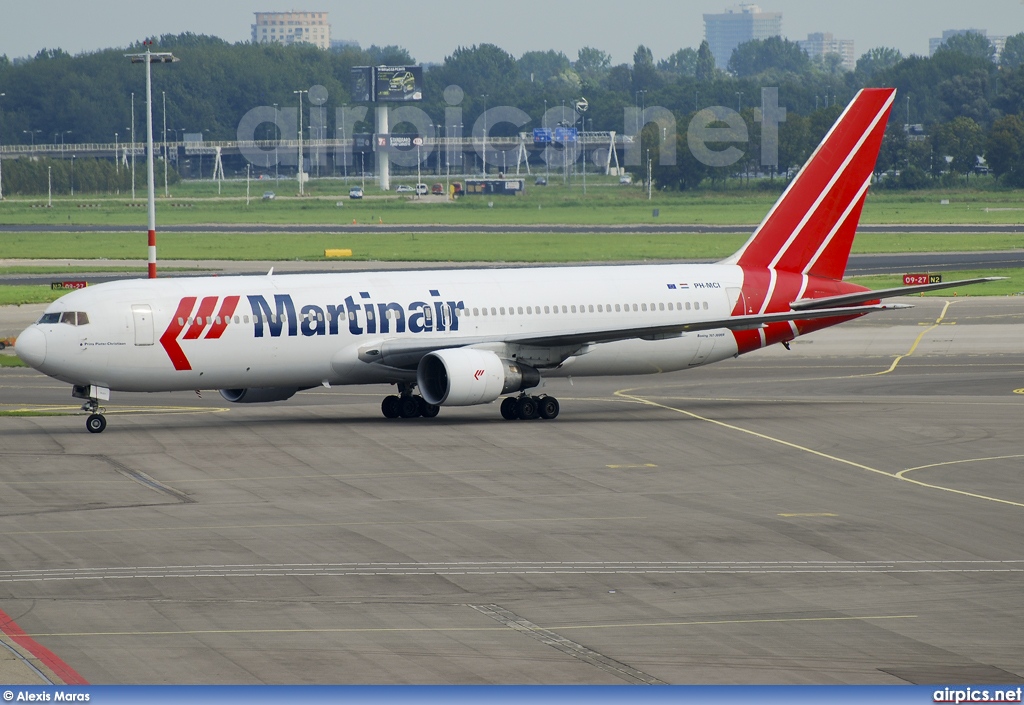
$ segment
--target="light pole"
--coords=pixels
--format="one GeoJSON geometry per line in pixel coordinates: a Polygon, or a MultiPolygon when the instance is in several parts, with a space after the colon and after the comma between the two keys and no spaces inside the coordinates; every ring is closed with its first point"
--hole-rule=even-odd
{"type": "Polygon", "coordinates": [[[30,135],[30,145],[34,148],[34,138],[35,134],[41,133],[42,130],[38,129],[34,130],[23,130],[22,133],[30,135]]]}
{"type": "MultiPolygon", "coordinates": [[[[2,179],[2,157],[0,157],[0,200],[3,200],[2,179]]],[[[0,92],[0,99],[6,96],[6,92],[0,92]]],[[[0,126],[2,126],[2,123],[0,123],[0,126]]],[[[0,134],[0,137],[2,137],[2,134],[0,134]]]]}
{"type": "Polygon", "coordinates": [[[275,124],[275,177],[276,189],[280,191],[279,176],[279,159],[278,152],[280,141],[280,129],[277,124],[278,118],[278,103],[274,103],[275,116],[274,120],[275,124]]]}
{"type": "Polygon", "coordinates": [[[48,208],[52,207],[52,166],[47,166],[48,174],[48,208]]]}
{"type": "MultiPolygon", "coordinates": [[[[343,158],[344,180],[345,185],[347,185],[347,180],[348,176],[347,165],[350,153],[343,148],[342,150],[343,158]]],[[[347,141],[347,133],[345,119],[345,112],[348,104],[342,104],[342,142],[347,141]]]]}
{"type": "Polygon", "coordinates": [[[135,126],[134,91],[131,94],[131,123],[130,127],[131,137],[131,176],[132,200],[134,201],[136,197],[135,190],[135,126]]]}
{"type": "Polygon", "coordinates": [[[163,148],[164,170],[165,194],[165,198],[169,196],[168,181],[168,162],[167,139],[166,97],[166,92],[162,90],[163,106],[163,148]]]}
{"type": "MultiPolygon", "coordinates": [[[[147,40],[145,53],[126,55],[132,63],[146,63],[146,82],[147,171],[148,207],[148,272],[149,278],[157,278],[156,262],[155,200],[154,160],[151,74],[151,64],[156,63],[171,63],[179,60],[170,53],[153,53],[150,48],[153,42],[147,40]]],[[[134,128],[134,111],[133,113],[133,132],[134,128]]]]}
{"type": "Polygon", "coordinates": [[[72,199],[74,196],[74,168],[76,156],[74,153],[71,160],[71,195],[72,199]]]}
{"type": "Polygon", "coordinates": [[[489,94],[482,94],[484,110],[483,113],[483,147],[482,154],[483,176],[486,179],[487,171],[486,161],[487,137],[487,109],[486,102],[489,94]]]}
{"type": "Polygon", "coordinates": [[[299,192],[300,196],[304,195],[303,178],[303,139],[302,94],[308,93],[308,90],[294,90],[292,93],[298,95],[299,109],[298,149],[298,170],[299,192]]]}

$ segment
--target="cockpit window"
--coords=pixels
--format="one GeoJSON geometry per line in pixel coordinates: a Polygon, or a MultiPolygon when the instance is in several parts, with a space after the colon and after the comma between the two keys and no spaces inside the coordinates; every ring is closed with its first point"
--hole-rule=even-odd
{"type": "Polygon", "coordinates": [[[38,322],[42,324],[64,323],[75,326],[87,325],[89,321],[88,315],[84,312],[55,312],[51,313],[45,313],[38,322]]]}

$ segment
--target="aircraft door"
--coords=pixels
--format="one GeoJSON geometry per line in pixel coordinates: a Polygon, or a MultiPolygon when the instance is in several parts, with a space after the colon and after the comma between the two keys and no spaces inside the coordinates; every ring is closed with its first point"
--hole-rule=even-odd
{"type": "Polygon", "coordinates": [[[749,314],[754,312],[748,310],[745,297],[742,290],[743,289],[730,287],[726,289],[729,304],[733,306],[732,311],[738,310],[740,314],[743,315],[749,314]],[[737,304],[740,305],[737,310],[737,304]]]}
{"type": "Polygon", "coordinates": [[[147,304],[133,304],[132,308],[135,330],[135,346],[150,346],[154,344],[155,334],[151,307],[147,304]]]}

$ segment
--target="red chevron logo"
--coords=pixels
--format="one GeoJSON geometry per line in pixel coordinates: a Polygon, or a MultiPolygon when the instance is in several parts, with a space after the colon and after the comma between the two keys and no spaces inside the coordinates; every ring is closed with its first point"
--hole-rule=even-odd
{"type": "Polygon", "coordinates": [[[199,339],[205,329],[207,332],[203,339],[220,339],[240,300],[240,296],[226,296],[223,300],[218,311],[214,314],[219,297],[203,297],[193,318],[192,314],[198,297],[185,297],[180,300],[177,309],[168,326],[159,339],[176,371],[187,371],[192,369],[190,362],[179,344],[179,335],[183,341],[199,339]],[[187,325],[187,331],[181,336],[187,325]]]}
{"type": "Polygon", "coordinates": [[[479,369],[475,372],[474,377],[474,379],[478,381],[485,374],[485,370],[483,369],[479,369]]]}

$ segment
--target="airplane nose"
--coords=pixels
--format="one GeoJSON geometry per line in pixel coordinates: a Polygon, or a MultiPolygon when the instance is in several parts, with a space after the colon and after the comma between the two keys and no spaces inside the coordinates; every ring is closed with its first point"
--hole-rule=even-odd
{"type": "Polygon", "coordinates": [[[44,361],[46,353],[46,339],[44,333],[33,325],[24,331],[15,340],[15,353],[26,364],[34,368],[40,367],[44,361]]]}

